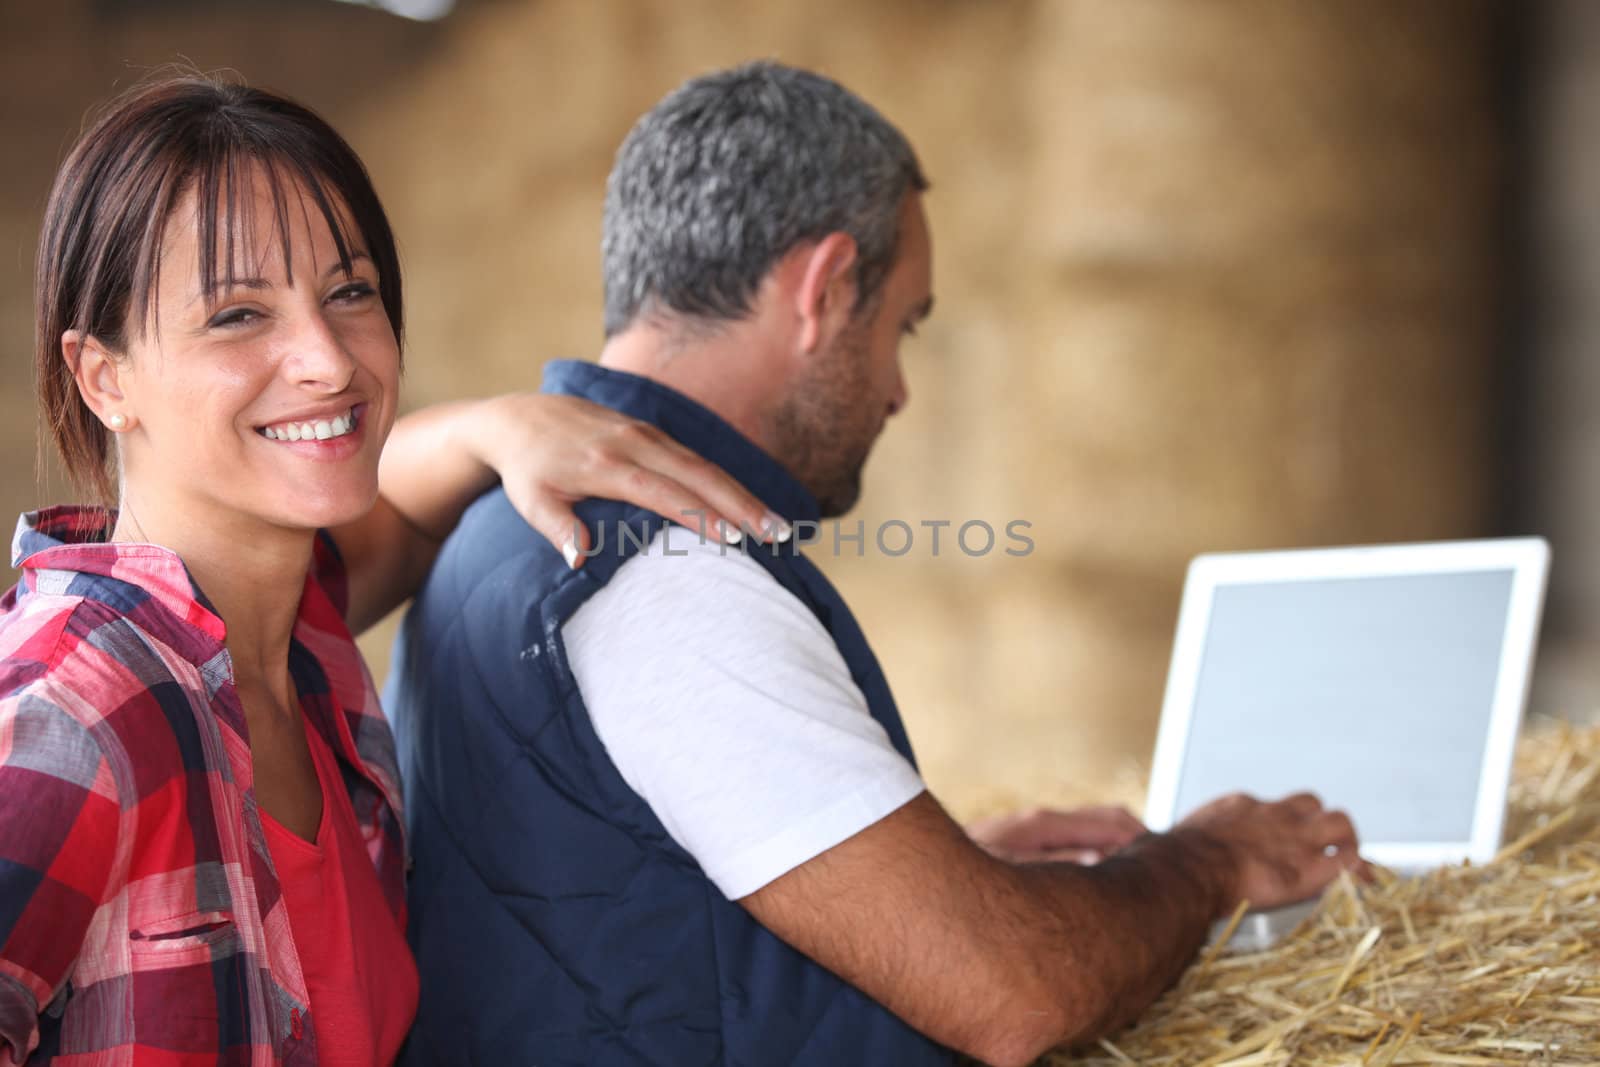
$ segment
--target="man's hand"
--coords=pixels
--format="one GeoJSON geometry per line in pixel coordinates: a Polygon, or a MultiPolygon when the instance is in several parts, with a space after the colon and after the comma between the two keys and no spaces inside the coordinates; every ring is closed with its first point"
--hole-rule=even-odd
{"type": "Polygon", "coordinates": [[[1303,792],[1270,804],[1242,794],[1227,795],[1198,809],[1175,827],[1172,836],[1200,845],[1200,853],[1211,853],[1203,862],[1220,876],[1216,884],[1220,891],[1219,915],[1230,914],[1242,899],[1255,908],[1272,908],[1313,897],[1345,868],[1367,878],[1371,873],[1359,855],[1355,828],[1345,812],[1325,810],[1316,796],[1303,792]]]}
{"type": "Polygon", "coordinates": [[[1147,832],[1143,824],[1125,808],[1114,806],[1099,806],[1066,811],[1040,808],[976,821],[966,827],[968,836],[992,855],[1014,863],[1067,862],[1093,865],[1147,832]]]}

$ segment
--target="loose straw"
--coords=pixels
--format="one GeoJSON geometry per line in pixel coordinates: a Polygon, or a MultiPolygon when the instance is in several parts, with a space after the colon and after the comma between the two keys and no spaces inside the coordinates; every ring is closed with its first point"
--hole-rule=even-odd
{"type": "Polygon", "coordinates": [[[1484,867],[1452,866],[1409,880],[1381,871],[1370,885],[1343,878],[1328,888],[1316,911],[1293,934],[1265,952],[1229,953],[1224,948],[1243,912],[1192,969],[1132,1027],[1084,1049],[1056,1051],[1040,1061],[1041,1067],[1289,1067],[1404,1067],[1418,1063],[1483,1067],[1530,1063],[1550,1067],[1600,1065],[1600,731],[1558,726],[1532,732],[1522,740],[1510,792],[1505,849],[1484,867]]]}

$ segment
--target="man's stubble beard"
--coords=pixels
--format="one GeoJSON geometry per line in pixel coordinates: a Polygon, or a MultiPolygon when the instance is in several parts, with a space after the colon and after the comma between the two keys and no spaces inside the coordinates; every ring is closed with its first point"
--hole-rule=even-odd
{"type": "Polygon", "coordinates": [[[779,460],[817,499],[822,517],[836,517],[849,511],[860,497],[862,469],[882,425],[882,412],[871,401],[866,322],[847,328],[826,352],[819,353],[775,415],[773,425],[779,460]]]}

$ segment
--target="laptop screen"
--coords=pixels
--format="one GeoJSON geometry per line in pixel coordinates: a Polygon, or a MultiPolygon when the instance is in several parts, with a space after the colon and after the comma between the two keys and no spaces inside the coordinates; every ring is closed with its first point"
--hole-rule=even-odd
{"type": "Polygon", "coordinates": [[[1467,842],[1470,838],[1507,626],[1514,571],[1509,569],[1269,582],[1221,583],[1215,589],[1198,671],[1192,714],[1178,777],[1174,815],[1179,819],[1217,795],[1242,790],[1268,799],[1308,789],[1350,813],[1364,842],[1467,842]]]}

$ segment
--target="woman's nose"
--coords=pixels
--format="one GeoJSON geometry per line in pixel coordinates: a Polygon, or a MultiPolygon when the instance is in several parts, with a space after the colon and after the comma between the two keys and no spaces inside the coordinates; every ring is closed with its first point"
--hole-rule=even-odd
{"type": "Polygon", "coordinates": [[[330,393],[337,393],[348,387],[355,373],[357,363],[338,334],[321,314],[307,314],[291,340],[292,349],[285,361],[285,371],[297,385],[312,387],[330,393]]]}

